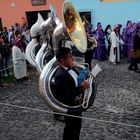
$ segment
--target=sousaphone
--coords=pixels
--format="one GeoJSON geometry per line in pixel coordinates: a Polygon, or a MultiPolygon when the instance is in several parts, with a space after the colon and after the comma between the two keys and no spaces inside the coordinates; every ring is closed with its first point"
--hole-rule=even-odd
{"type": "MultiPolygon", "coordinates": [[[[45,67],[44,67],[40,76],[39,85],[40,92],[44,100],[49,107],[53,110],[58,112],[65,113],[75,112],[84,111],[90,107],[93,103],[96,95],[96,90],[95,85],[93,81],[93,77],[94,76],[90,75],[90,85],[89,89],[85,91],[85,96],[83,101],[84,102],[76,106],[69,106],[65,104],[64,104],[55,98],[55,93],[53,93],[58,91],[55,91],[55,83],[54,76],[55,72],[59,66],[55,56],[54,57],[54,58],[47,63],[45,67]],[[89,97],[88,95],[89,93],[89,97]]],[[[58,48],[58,44],[66,39],[70,38],[71,40],[79,51],[83,53],[87,50],[87,40],[85,30],[80,17],[78,13],[70,2],[67,1],[63,3],[62,13],[63,15],[63,20],[55,29],[52,36],[53,45],[54,51],[58,48]]],[[[80,69],[82,69],[86,67],[77,63],[75,63],[75,68],[80,69]]]]}
{"type": "Polygon", "coordinates": [[[54,30],[56,26],[60,24],[60,22],[58,18],[59,17],[54,16],[53,13],[51,13],[49,18],[41,24],[40,28],[40,32],[43,42],[41,47],[37,54],[35,59],[36,63],[36,66],[39,73],[41,73],[43,69],[47,62],[48,63],[54,56],[53,49],[52,47],[54,46],[51,46],[51,37],[54,30]]]}
{"type": "Polygon", "coordinates": [[[30,31],[32,39],[29,43],[26,48],[26,53],[25,51],[26,55],[26,58],[29,63],[33,66],[36,67],[35,56],[36,58],[36,50],[41,47],[40,43],[38,38],[39,38],[40,25],[44,22],[44,21],[41,15],[38,13],[38,18],[35,24],[32,26],[30,31]]]}

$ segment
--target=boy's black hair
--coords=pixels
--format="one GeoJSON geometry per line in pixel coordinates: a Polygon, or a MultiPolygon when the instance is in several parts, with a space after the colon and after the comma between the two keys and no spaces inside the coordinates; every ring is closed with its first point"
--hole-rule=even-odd
{"type": "Polygon", "coordinates": [[[63,47],[59,47],[56,51],[56,58],[60,63],[61,59],[62,59],[66,57],[69,52],[70,54],[71,49],[69,48],[63,47]]]}

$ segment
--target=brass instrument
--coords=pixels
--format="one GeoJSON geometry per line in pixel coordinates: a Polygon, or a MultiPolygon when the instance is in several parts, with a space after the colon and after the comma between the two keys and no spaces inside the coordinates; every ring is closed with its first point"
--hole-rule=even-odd
{"type": "Polygon", "coordinates": [[[43,68],[44,68],[45,64],[49,61],[48,59],[46,60],[47,53],[48,55],[51,51],[51,49],[53,49],[51,45],[50,44],[50,37],[51,37],[54,30],[56,26],[60,24],[60,23],[59,19],[52,14],[51,14],[49,18],[41,24],[40,29],[40,33],[42,37],[43,41],[42,45],[36,56],[35,60],[36,62],[36,66],[39,73],[41,73],[43,68]]]}
{"type": "MultiPolygon", "coordinates": [[[[56,26],[52,35],[52,40],[54,52],[58,47],[58,44],[66,39],[70,38],[78,50],[83,53],[86,52],[87,48],[87,39],[84,26],[78,13],[75,9],[70,2],[66,1],[63,4],[62,10],[63,16],[63,20],[60,24],[56,26]]],[[[65,113],[81,111],[84,111],[92,105],[94,101],[96,94],[96,89],[92,79],[90,79],[91,81],[90,88],[89,88],[91,92],[90,93],[90,97],[89,95],[87,100],[87,93],[84,102],[84,103],[88,101],[87,105],[83,107],[82,103],[76,106],[69,106],[62,103],[55,98],[53,93],[55,88],[55,84],[54,77],[55,72],[59,66],[55,57],[54,55],[54,58],[47,63],[44,67],[41,73],[39,83],[40,94],[41,94],[44,100],[49,107],[55,111],[65,113]]],[[[82,69],[86,67],[75,62],[75,68],[82,69]]]]}
{"type": "Polygon", "coordinates": [[[38,13],[38,17],[37,22],[31,27],[31,31],[30,29],[32,39],[30,43],[28,44],[26,48],[26,53],[25,51],[26,55],[26,58],[31,65],[35,67],[36,67],[35,56],[36,56],[35,51],[36,48],[39,47],[40,47],[40,42],[39,44],[38,38],[39,34],[40,26],[44,20],[43,20],[42,16],[38,13]]]}

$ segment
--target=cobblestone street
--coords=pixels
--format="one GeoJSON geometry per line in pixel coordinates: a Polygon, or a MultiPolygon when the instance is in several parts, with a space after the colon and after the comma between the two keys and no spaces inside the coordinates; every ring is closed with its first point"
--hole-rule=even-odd
{"type": "MultiPolygon", "coordinates": [[[[80,140],[140,140],[140,74],[133,71],[129,71],[128,68],[129,64],[128,64],[127,60],[123,59],[120,64],[114,65],[107,61],[100,62],[93,59],[93,66],[98,63],[102,70],[96,77],[97,90],[97,94],[96,99],[92,107],[83,113],[83,120],[81,133],[80,140]]],[[[30,73],[30,80],[26,81],[22,83],[16,83],[11,87],[0,89],[0,140],[62,140],[62,136],[63,132],[64,124],[63,122],[56,121],[53,117],[52,110],[50,110],[42,99],[39,93],[39,89],[38,85],[39,76],[36,70],[32,69],[30,73]]],[[[82,61],[81,58],[77,58],[79,62],[82,61]]]]}

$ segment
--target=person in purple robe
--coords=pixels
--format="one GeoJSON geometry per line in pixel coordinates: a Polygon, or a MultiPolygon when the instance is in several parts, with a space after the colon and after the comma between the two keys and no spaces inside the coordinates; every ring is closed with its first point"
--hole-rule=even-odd
{"type": "Polygon", "coordinates": [[[107,52],[105,44],[105,38],[104,34],[101,23],[99,26],[98,24],[97,30],[95,35],[96,39],[98,42],[98,43],[95,53],[95,59],[99,60],[100,61],[106,60],[107,58],[107,52]]]}
{"type": "Polygon", "coordinates": [[[136,32],[136,23],[133,23],[133,25],[128,31],[129,38],[128,39],[128,51],[127,49],[128,57],[128,61],[130,62],[132,57],[131,52],[133,48],[133,44],[134,36],[136,32]]]}
{"type": "Polygon", "coordinates": [[[133,48],[133,40],[136,29],[136,23],[132,24],[131,25],[127,30],[126,34],[127,38],[127,52],[128,60],[130,63],[131,59],[132,55],[131,57],[131,51],[133,48]]]}
{"type": "Polygon", "coordinates": [[[89,24],[85,27],[86,32],[88,33],[90,37],[94,36],[96,32],[95,33],[95,29],[94,29],[92,24],[91,23],[87,23],[89,24]]]}
{"type": "Polygon", "coordinates": [[[140,57],[140,23],[139,21],[136,25],[136,29],[133,40],[133,49],[131,51],[132,57],[131,62],[128,68],[130,70],[134,70],[136,72],[140,73],[140,69],[138,67],[138,61],[140,57]]]}
{"type": "Polygon", "coordinates": [[[124,57],[128,57],[127,56],[128,42],[128,37],[127,33],[129,29],[129,27],[130,29],[132,25],[132,21],[130,20],[128,20],[126,24],[126,27],[124,28],[123,35],[123,40],[125,44],[123,48],[123,53],[124,57]]]}

